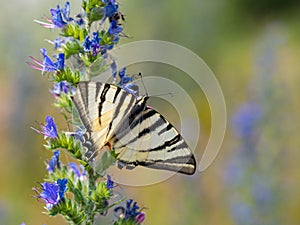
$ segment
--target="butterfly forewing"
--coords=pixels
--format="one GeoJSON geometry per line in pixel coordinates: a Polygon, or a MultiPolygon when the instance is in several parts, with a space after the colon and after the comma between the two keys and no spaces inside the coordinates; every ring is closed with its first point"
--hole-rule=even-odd
{"type": "Polygon", "coordinates": [[[146,106],[147,96],[137,98],[120,88],[110,84],[95,82],[82,82],[78,84],[77,94],[73,97],[73,101],[79,113],[79,115],[87,131],[85,135],[86,141],[84,144],[88,149],[85,155],[91,163],[100,151],[107,146],[115,151],[118,160],[127,166],[132,167],[139,165],[157,169],[161,169],[180,172],[186,174],[191,174],[195,173],[196,161],[190,149],[177,130],[160,114],[153,109],[146,106]]]}
{"type": "Polygon", "coordinates": [[[86,141],[85,145],[88,149],[85,155],[90,162],[95,158],[99,151],[107,142],[113,133],[115,128],[120,122],[131,110],[134,107],[136,100],[134,96],[128,94],[120,88],[110,84],[95,82],[80,82],[77,87],[76,95],[73,97],[73,101],[78,111],[80,117],[86,129],[85,137],[86,141]]]}

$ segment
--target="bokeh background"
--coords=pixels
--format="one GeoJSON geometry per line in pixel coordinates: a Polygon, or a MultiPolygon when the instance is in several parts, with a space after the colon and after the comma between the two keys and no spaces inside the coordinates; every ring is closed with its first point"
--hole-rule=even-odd
{"type": "MultiPolygon", "coordinates": [[[[119,5],[126,18],[125,32],[132,38],[121,40],[121,44],[137,40],[154,39],[174,42],[190,49],[205,60],[216,76],[222,88],[226,102],[228,115],[228,127],[221,151],[215,161],[206,171],[190,177],[181,175],[177,175],[164,182],[146,187],[121,187],[123,194],[133,198],[146,208],[147,217],[145,224],[180,225],[184,224],[227,225],[271,225],[283,224],[296,225],[300,224],[300,140],[299,136],[300,120],[300,87],[300,5],[298,0],[263,0],[259,1],[241,0],[213,1],[193,0],[188,1],[170,0],[122,0],[119,5]]],[[[1,0],[0,65],[0,134],[1,147],[0,154],[0,225],[19,225],[23,220],[27,225],[52,224],[65,224],[60,217],[52,218],[42,214],[43,205],[31,197],[34,193],[31,188],[41,182],[46,171],[44,162],[51,154],[42,148],[43,140],[29,128],[37,125],[35,121],[44,121],[45,116],[49,114],[61,121],[61,127],[65,126],[59,112],[52,107],[53,97],[49,92],[51,86],[40,73],[29,68],[25,64],[29,55],[38,56],[40,47],[52,48],[44,40],[56,38],[57,33],[45,29],[34,23],[32,19],[40,19],[49,14],[49,8],[56,8],[57,1],[44,0],[10,1],[1,0]]],[[[189,89],[189,93],[197,106],[201,125],[201,134],[196,155],[199,161],[210,132],[210,111],[204,95],[190,78],[175,69],[157,65],[145,65],[144,75],[161,74],[189,89]]],[[[176,114],[173,110],[158,103],[165,116],[178,126],[176,114]]],[[[80,4],[79,0],[71,0],[71,14],[78,12],[80,4]]]]}

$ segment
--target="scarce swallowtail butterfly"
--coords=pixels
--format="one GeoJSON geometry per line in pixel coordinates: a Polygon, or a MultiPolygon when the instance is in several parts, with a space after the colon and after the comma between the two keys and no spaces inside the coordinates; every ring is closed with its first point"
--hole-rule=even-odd
{"type": "Polygon", "coordinates": [[[157,169],[174,171],[190,175],[194,174],[196,166],[196,162],[193,154],[184,140],[177,130],[159,113],[146,105],[148,96],[137,97],[127,92],[121,88],[112,84],[96,82],[80,82],[77,87],[77,91],[72,99],[77,110],[80,118],[86,130],[83,146],[87,148],[84,156],[87,158],[89,163],[93,163],[98,160],[103,150],[114,150],[117,156],[118,163],[124,165],[128,168],[138,166],[142,166],[157,169]]]}

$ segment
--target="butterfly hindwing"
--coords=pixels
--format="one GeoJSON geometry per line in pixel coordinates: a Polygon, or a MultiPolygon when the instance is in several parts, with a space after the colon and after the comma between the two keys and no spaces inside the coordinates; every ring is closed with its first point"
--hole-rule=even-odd
{"type": "Polygon", "coordinates": [[[86,129],[84,146],[88,149],[85,155],[89,162],[93,162],[98,154],[106,147],[114,150],[117,155],[117,159],[123,164],[133,167],[138,165],[153,168],[180,172],[186,174],[191,174],[195,173],[196,163],[194,156],[186,143],[177,130],[160,114],[153,109],[146,106],[148,96],[138,97],[138,98],[118,87],[110,84],[97,82],[79,82],[77,92],[73,99],[74,104],[78,110],[79,116],[86,129]]]}
{"type": "Polygon", "coordinates": [[[120,133],[113,141],[113,146],[118,156],[118,160],[126,164],[134,166],[140,165],[152,168],[176,171],[187,174],[193,174],[195,171],[195,166],[196,162],[194,157],[186,142],[174,127],[160,114],[151,108],[147,107],[136,116],[134,120],[130,123],[129,128],[130,128],[129,132],[120,133]]]}

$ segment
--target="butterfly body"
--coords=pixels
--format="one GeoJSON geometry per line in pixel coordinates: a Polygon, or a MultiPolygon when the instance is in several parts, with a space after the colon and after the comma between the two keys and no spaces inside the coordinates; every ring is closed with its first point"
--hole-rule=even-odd
{"type": "Polygon", "coordinates": [[[120,167],[133,168],[137,166],[143,166],[156,169],[175,171],[186,174],[192,174],[195,172],[196,162],[194,156],[186,143],[178,132],[163,116],[147,105],[148,96],[137,97],[112,84],[96,82],[79,82],[76,94],[73,98],[74,104],[78,111],[81,120],[86,129],[85,138],[83,145],[87,150],[84,155],[91,164],[95,163],[99,158],[104,149],[108,150],[112,150],[116,153],[118,162],[120,167]]]}

